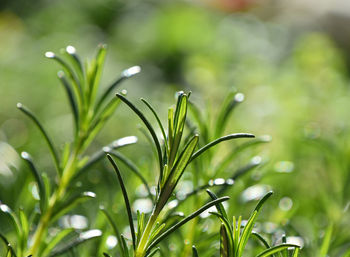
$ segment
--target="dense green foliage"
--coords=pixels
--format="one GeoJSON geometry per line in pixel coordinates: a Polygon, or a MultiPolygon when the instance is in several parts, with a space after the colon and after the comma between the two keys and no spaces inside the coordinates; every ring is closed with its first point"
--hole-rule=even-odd
{"type": "MultiPolygon", "coordinates": [[[[77,229],[59,227],[53,235],[48,235],[49,230],[60,219],[77,205],[96,197],[94,192],[80,192],[79,188],[72,186],[74,180],[102,158],[105,152],[116,173],[124,199],[131,236],[131,247],[129,247],[125,237],[121,234],[106,208],[101,209],[112,226],[119,244],[120,255],[125,257],[134,256],[139,257],[152,256],[160,249],[155,247],[185,224],[210,208],[216,206],[222,225],[227,224],[221,238],[220,256],[242,256],[260,209],[271,192],[261,199],[241,233],[241,216],[236,224],[235,217],[233,225],[229,225],[228,217],[222,203],[230,197],[219,198],[209,190],[212,200],[191,214],[175,223],[165,209],[188,165],[213,147],[223,142],[241,138],[254,138],[254,135],[247,133],[237,133],[219,137],[198,148],[199,138],[194,125],[188,125],[191,129],[185,138],[185,131],[190,93],[178,92],[176,108],[169,108],[167,133],[154,109],[146,100],[141,99],[154,115],[162,133],[162,146],[153,127],[143,113],[121,93],[107,102],[108,94],[125,79],[138,73],[141,69],[136,66],[122,72],[121,76],[98,97],[97,94],[105,56],[105,46],[100,46],[94,60],[84,66],[72,46],[68,46],[64,52],[69,62],[51,52],[45,53],[46,57],[57,61],[65,71],[59,71],[58,76],[67,94],[67,98],[71,108],[71,115],[74,121],[73,141],[65,144],[62,153],[58,152],[52,140],[37,117],[20,103],[16,105],[37,126],[48,146],[56,172],[55,180],[51,182],[46,173],[40,173],[29,154],[25,152],[21,152],[22,159],[27,162],[35,181],[35,189],[38,195],[38,207],[28,214],[21,208],[18,213],[4,204],[0,204],[0,211],[9,217],[16,233],[16,242],[12,245],[5,234],[0,233],[1,238],[5,246],[6,256],[56,256],[71,252],[79,245],[91,239],[101,237],[103,232],[97,229],[81,232],[77,229]],[[150,134],[150,139],[154,144],[159,165],[159,173],[154,198],[146,179],[130,161],[115,151],[120,147],[137,142],[131,137],[118,140],[89,157],[85,155],[85,151],[117,107],[120,101],[124,102],[142,121],[150,134]],[[133,214],[126,187],[119,169],[112,156],[121,160],[135,172],[143,183],[145,192],[153,203],[152,212],[150,216],[137,209],[137,225],[135,229],[133,214]],[[76,234],[74,239],[63,243],[72,234],[76,234]]],[[[215,134],[221,134],[232,110],[239,101],[238,94],[231,94],[223,106],[216,125],[215,134]]],[[[286,251],[291,247],[295,249],[293,255],[297,257],[299,246],[285,243],[280,245],[270,247],[258,256],[269,256],[279,252],[286,251]]],[[[192,104],[197,120],[201,120],[199,110],[192,104]]],[[[207,140],[210,134],[206,124],[202,123],[207,140]]],[[[222,162],[226,163],[234,158],[237,150],[222,162]]],[[[236,175],[234,179],[252,169],[248,167],[236,175]]],[[[193,173],[202,173],[201,165],[194,169],[193,173]]],[[[191,194],[200,193],[200,189],[191,194]]],[[[187,201],[186,195],[181,201],[187,201]]],[[[254,232],[258,237],[263,238],[258,233],[254,232]]],[[[72,221],[73,228],[77,225],[72,221]]],[[[193,254],[198,255],[197,249],[193,254]]],[[[227,186],[224,182],[220,186],[227,186]]],[[[171,212],[178,206],[174,206],[171,212]]]]}
{"type": "Polygon", "coordinates": [[[225,237],[229,230],[243,232],[243,228],[235,227],[240,216],[247,220],[256,202],[271,190],[275,193],[264,205],[246,246],[244,256],[257,256],[270,247],[284,243],[302,245],[299,256],[349,256],[350,252],[349,132],[350,124],[348,113],[350,103],[349,80],[343,54],[326,35],[319,33],[296,33],[284,25],[264,21],[248,12],[229,14],[187,2],[133,1],[61,1],[38,1],[30,6],[24,1],[5,1],[6,9],[0,11],[0,86],[2,97],[0,104],[0,228],[0,256],[6,255],[8,241],[19,256],[29,254],[33,246],[43,256],[63,254],[67,256],[121,256],[134,254],[130,218],[134,219],[135,247],[139,242],[160,191],[160,174],[169,172],[169,159],[178,157],[193,134],[199,134],[196,151],[232,132],[249,132],[257,136],[253,139],[228,139],[204,153],[187,166],[159,217],[153,229],[161,227],[154,239],[208,203],[210,199],[205,191],[208,187],[219,197],[230,196],[224,203],[229,226],[219,228],[222,221],[220,208],[210,208],[159,242],[155,255],[190,256],[217,256],[224,253],[225,239],[239,243],[239,237],[225,237]],[[170,149],[168,126],[161,128],[158,124],[168,124],[168,107],[173,101],[174,91],[194,92],[188,97],[186,121],[179,145],[170,149]],[[46,54],[57,61],[56,65],[42,59],[42,52],[72,44],[78,46],[82,53],[91,53],[100,41],[108,43],[109,49],[103,76],[99,83],[100,62],[105,50],[101,48],[96,61],[77,61],[73,47],[69,47],[58,55],[46,54]],[[126,93],[112,86],[124,80],[125,75],[139,70],[135,64],[142,65],[143,72],[123,85],[129,90],[125,102],[114,96],[116,92],[126,93]],[[113,157],[122,178],[130,205],[129,212],[124,203],[124,195],[113,167],[106,157],[106,151],[113,157]],[[133,114],[127,103],[137,107],[150,126],[136,126],[143,121],[133,114]],[[70,64],[70,68],[60,66],[59,87],[56,75],[58,57],[70,64]],[[134,67],[115,80],[116,74],[130,65],[134,67]],[[43,215],[51,219],[46,230],[36,226],[47,222],[43,215]],[[113,152],[112,147],[126,144],[133,144],[113,152]],[[75,163],[67,164],[76,151],[75,163]],[[14,110],[18,101],[24,104],[18,106],[22,112],[14,110]],[[152,104],[138,101],[141,96],[152,104]],[[154,135],[148,133],[148,127],[153,127],[154,135]],[[65,18],[57,22],[57,14],[65,18]],[[52,200],[59,194],[62,200],[52,200]]]}

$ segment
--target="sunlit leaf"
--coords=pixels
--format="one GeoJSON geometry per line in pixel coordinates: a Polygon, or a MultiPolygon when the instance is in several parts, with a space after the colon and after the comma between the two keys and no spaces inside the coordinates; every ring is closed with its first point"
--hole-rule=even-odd
{"type": "Polygon", "coordinates": [[[328,225],[326,232],[323,239],[320,251],[320,253],[319,257],[325,257],[327,256],[330,245],[332,238],[333,228],[333,224],[329,224],[331,225],[328,225]]]}
{"type": "Polygon", "coordinates": [[[270,245],[268,243],[260,234],[253,231],[252,234],[252,235],[258,239],[262,244],[265,248],[270,248],[270,245]]]}
{"type": "Polygon", "coordinates": [[[160,170],[160,178],[162,178],[162,171],[163,167],[162,158],[162,154],[161,147],[155,132],[153,128],[150,123],[139,109],[135,106],[121,94],[117,93],[117,97],[118,97],[132,109],[143,122],[146,126],[151,135],[153,140],[156,147],[158,158],[160,170]]]}
{"type": "Polygon", "coordinates": [[[160,248],[158,247],[156,248],[150,252],[150,253],[145,256],[147,257],[151,257],[157,253],[159,250],[160,252],[160,248]]]}
{"type": "Polygon", "coordinates": [[[29,229],[30,229],[29,226],[28,219],[26,215],[23,210],[24,209],[20,209],[19,212],[19,219],[21,226],[22,230],[21,243],[21,250],[24,251],[27,246],[28,241],[29,229]]]}
{"type": "Polygon", "coordinates": [[[100,44],[98,48],[98,50],[97,54],[95,58],[95,64],[91,77],[91,87],[89,91],[90,95],[88,97],[88,103],[91,103],[91,107],[92,105],[92,104],[95,100],[99,83],[100,83],[100,79],[102,74],[103,67],[106,55],[106,45],[104,44],[100,44]]]}
{"type": "Polygon", "coordinates": [[[151,111],[156,119],[160,129],[162,133],[165,146],[165,147],[168,151],[167,137],[163,126],[156,112],[150,103],[146,100],[142,98],[141,97],[141,101],[145,103],[145,104],[151,111]]]}
{"type": "Polygon", "coordinates": [[[177,184],[183,173],[197,145],[198,141],[198,135],[195,135],[189,143],[187,144],[170,172],[170,173],[162,187],[160,195],[157,204],[157,209],[162,209],[163,207],[166,203],[177,184]]]}
{"type": "Polygon", "coordinates": [[[228,235],[226,229],[224,225],[222,224],[220,228],[220,257],[228,257],[229,255],[230,247],[228,235]]]}
{"type": "Polygon", "coordinates": [[[82,86],[73,69],[68,63],[58,56],[52,52],[51,53],[50,51],[45,53],[45,57],[52,59],[58,62],[63,68],[66,71],[70,78],[73,83],[74,87],[74,92],[76,95],[79,102],[79,104],[84,105],[84,97],[83,93],[82,86]]]}
{"type": "Polygon", "coordinates": [[[126,209],[128,216],[130,229],[132,237],[133,245],[134,250],[136,247],[136,239],[135,230],[133,222],[132,214],[129,200],[127,192],[121,174],[117,165],[114,161],[111,155],[107,154],[107,157],[110,162],[112,165],[117,175],[118,180],[121,187],[124,199],[125,205],[126,205],[126,209]]]}
{"type": "MultiPolygon", "coordinates": [[[[124,164],[141,180],[147,191],[148,195],[147,195],[152,201],[153,202],[152,194],[148,185],[147,181],[144,177],[141,172],[135,164],[129,159],[123,155],[119,152],[106,151],[106,153],[108,153],[114,157],[118,159],[124,164]]],[[[106,148],[105,150],[107,150],[106,148]]]]}
{"type": "Polygon", "coordinates": [[[292,244],[283,244],[279,245],[272,247],[268,249],[267,249],[255,257],[267,257],[280,252],[291,247],[295,248],[299,248],[299,246],[292,244]]]}
{"type": "Polygon", "coordinates": [[[21,155],[21,156],[27,163],[35,179],[38,186],[40,199],[40,204],[41,212],[44,213],[47,207],[48,203],[47,195],[46,192],[46,188],[44,183],[42,177],[39,172],[36,168],[30,155],[26,152],[22,152],[21,155]]]}
{"type": "Polygon", "coordinates": [[[165,238],[172,233],[185,224],[189,221],[196,217],[206,210],[215,205],[218,203],[225,201],[229,199],[229,197],[223,197],[212,201],[206,204],[199,209],[180,221],[157,237],[147,248],[147,252],[148,251],[154,247],[165,238]]]}
{"type": "Polygon", "coordinates": [[[96,105],[95,110],[97,113],[105,101],[107,97],[111,94],[114,89],[121,84],[124,80],[132,77],[137,74],[141,71],[141,68],[138,66],[134,66],[124,70],[121,74],[121,76],[108,87],[107,88],[99,99],[96,105]]]}
{"type": "Polygon", "coordinates": [[[173,141],[170,147],[169,160],[168,164],[171,168],[173,164],[176,160],[176,155],[178,151],[183,133],[183,129],[184,129],[187,111],[187,95],[186,95],[182,92],[180,92],[178,98],[177,104],[175,110],[173,122],[173,141]]]}
{"type": "Polygon", "coordinates": [[[65,77],[63,72],[58,72],[58,77],[60,80],[62,85],[63,85],[67,95],[69,102],[73,115],[74,122],[76,130],[76,133],[79,129],[79,127],[80,113],[77,101],[75,96],[72,90],[72,86],[70,85],[68,81],[65,77]]]}
{"type": "Polygon", "coordinates": [[[20,103],[18,103],[16,107],[20,110],[30,118],[38,128],[43,136],[49,147],[49,149],[53,158],[56,168],[60,175],[59,158],[56,149],[54,146],[54,145],[48,134],[42,125],[33,113],[27,108],[20,103]]]}
{"type": "Polygon", "coordinates": [[[201,148],[195,152],[191,158],[190,162],[197,158],[199,156],[206,151],[212,147],[222,142],[229,140],[240,138],[252,138],[256,137],[252,134],[246,133],[234,133],[236,134],[232,134],[225,136],[221,137],[209,143],[201,148]]]}
{"type": "Polygon", "coordinates": [[[7,205],[3,204],[0,201],[0,212],[2,212],[8,216],[10,218],[11,222],[15,229],[17,234],[18,241],[21,241],[22,233],[23,233],[22,230],[21,224],[17,216],[16,215],[7,205]]]}
{"type": "Polygon", "coordinates": [[[198,252],[195,246],[193,244],[192,249],[192,257],[199,257],[198,252]]]}
{"type": "Polygon", "coordinates": [[[256,219],[261,208],[267,199],[272,195],[272,191],[270,191],[259,201],[253,212],[247,222],[243,230],[238,247],[236,251],[237,256],[239,256],[239,257],[243,255],[243,252],[246,245],[250,236],[255,223],[256,219]]]}

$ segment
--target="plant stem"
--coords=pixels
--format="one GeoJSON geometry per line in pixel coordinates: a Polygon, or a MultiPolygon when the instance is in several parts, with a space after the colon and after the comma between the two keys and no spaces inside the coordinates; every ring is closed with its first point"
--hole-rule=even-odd
{"type": "Polygon", "coordinates": [[[62,178],[56,190],[50,198],[47,210],[41,217],[33,238],[33,243],[26,255],[30,255],[37,256],[40,249],[40,246],[46,235],[49,224],[53,214],[53,211],[56,205],[65,195],[67,187],[72,177],[75,172],[78,152],[77,148],[71,155],[63,171],[62,178]]]}
{"type": "Polygon", "coordinates": [[[143,232],[139,243],[135,252],[135,257],[144,257],[146,253],[146,250],[150,234],[154,225],[155,224],[159,214],[159,210],[158,212],[156,207],[153,212],[146,225],[144,232],[143,232]]]}

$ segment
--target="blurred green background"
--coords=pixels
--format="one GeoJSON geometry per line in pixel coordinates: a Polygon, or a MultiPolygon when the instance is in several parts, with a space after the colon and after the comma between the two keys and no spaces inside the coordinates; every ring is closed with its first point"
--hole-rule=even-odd
{"type": "MultiPolygon", "coordinates": [[[[329,256],[341,256],[350,246],[350,141],[350,118],[349,64],[350,48],[350,9],[346,1],[294,1],[212,0],[205,1],[99,0],[39,0],[35,1],[17,0],[1,0],[0,6],[0,201],[15,209],[21,206],[30,209],[35,201],[31,193],[32,189],[31,178],[16,153],[25,150],[31,153],[43,171],[49,172],[52,167],[45,144],[33,124],[16,109],[16,103],[20,102],[31,108],[39,117],[59,146],[71,138],[69,107],[56,75],[59,66],[43,57],[46,50],[57,52],[68,45],[74,45],[81,56],[92,57],[98,44],[102,42],[108,44],[108,55],[102,82],[105,87],[126,68],[135,65],[142,66],[142,73],[122,86],[128,90],[128,97],[134,101],[142,96],[151,101],[165,119],[168,106],[174,102],[175,92],[179,90],[193,91],[192,99],[214,116],[224,97],[234,88],[245,95],[245,100],[235,111],[226,132],[249,132],[258,135],[272,135],[272,141],[249,153],[261,156],[267,164],[231,189],[235,204],[231,214],[248,214],[252,205],[242,205],[242,193],[247,187],[254,186],[253,191],[273,189],[276,194],[262,215],[274,233],[281,233],[276,227],[285,229],[288,235],[303,241],[304,247],[303,256],[313,256],[321,246],[322,238],[329,224],[334,224],[333,237],[329,256]]],[[[127,108],[121,107],[99,136],[94,146],[95,150],[117,138],[132,135],[140,136],[140,143],[122,151],[147,171],[147,161],[151,156],[147,143],[137,128],[138,121],[127,108]]],[[[78,212],[96,221],[98,204],[103,203],[121,215],[125,215],[118,202],[121,197],[114,176],[103,165],[87,173],[80,186],[98,194],[97,203],[79,208],[78,212]]],[[[0,216],[0,231],[10,231],[5,218],[0,216]]],[[[130,187],[139,182],[128,178],[130,187]]],[[[93,228],[97,221],[86,225],[93,228]]]]}

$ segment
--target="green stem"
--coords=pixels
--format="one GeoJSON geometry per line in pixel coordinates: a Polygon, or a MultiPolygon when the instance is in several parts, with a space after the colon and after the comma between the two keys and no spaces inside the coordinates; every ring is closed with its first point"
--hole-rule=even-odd
{"type": "Polygon", "coordinates": [[[136,249],[135,253],[135,257],[144,257],[146,253],[146,251],[148,244],[149,237],[153,227],[157,220],[159,213],[160,212],[156,210],[158,209],[155,209],[152,214],[146,225],[144,232],[143,232],[139,243],[136,249]]]}
{"type": "Polygon", "coordinates": [[[75,173],[78,151],[76,149],[72,154],[63,172],[61,180],[57,189],[50,198],[47,210],[41,217],[37,228],[33,237],[33,243],[26,255],[30,255],[37,256],[40,249],[40,246],[46,236],[47,230],[53,214],[53,211],[56,205],[65,195],[67,187],[71,179],[73,174],[75,173]]]}

